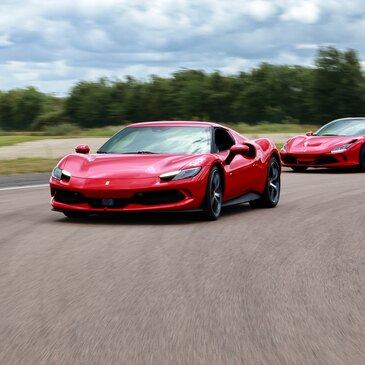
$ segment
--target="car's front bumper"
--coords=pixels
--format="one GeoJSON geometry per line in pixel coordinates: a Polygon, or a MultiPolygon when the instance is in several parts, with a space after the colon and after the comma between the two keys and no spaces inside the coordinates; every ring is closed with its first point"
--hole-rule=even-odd
{"type": "Polygon", "coordinates": [[[281,151],[280,152],[282,164],[285,167],[296,167],[300,166],[305,167],[334,167],[332,168],[341,167],[352,167],[358,165],[358,153],[353,153],[353,151],[347,151],[336,153],[330,153],[332,152],[324,153],[293,153],[281,151]]]}
{"type": "Polygon", "coordinates": [[[157,177],[145,179],[116,179],[112,180],[102,179],[84,179],[72,177],[68,182],[57,180],[52,177],[50,181],[51,197],[51,204],[54,210],[63,212],[74,211],[96,213],[104,213],[142,211],[162,211],[193,210],[198,209],[202,206],[205,195],[207,178],[203,172],[196,177],[177,181],[163,182],[157,177]]]}

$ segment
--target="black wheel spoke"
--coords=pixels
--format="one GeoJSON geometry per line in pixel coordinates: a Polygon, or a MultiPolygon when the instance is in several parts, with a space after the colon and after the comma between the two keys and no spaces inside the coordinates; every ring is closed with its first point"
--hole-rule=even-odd
{"type": "Polygon", "coordinates": [[[212,187],[214,191],[215,191],[219,190],[220,186],[220,178],[218,174],[219,173],[215,173],[213,178],[213,182],[212,187]]]}
{"type": "Polygon", "coordinates": [[[221,208],[222,195],[220,189],[220,177],[218,173],[216,171],[213,176],[212,183],[212,209],[215,214],[219,213],[221,208]]]}
{"type": "Polygon", "coordinates": [[[279,176],[279,172],[277,168],[275,167],[277,166],[272,166],[271,177],[271,181],[273,181],[277,180],[279,176]]]}
{"type": "Polygon", "coordinates": [[[209,196],[210,198],[208,203],[210,208],[211,213],[214,217],[218,217],[220,213],[222,204],[222,195],[221,178],[217,170],[214,170],[210,179],[209,196]]]}
{"type": "Polygon", "coordinates": [[[271,164],[269,174],[269,185],[268,189],[269,191],[269,195],[272,201],[272,202],[276,202],[277,199],[279,195],[280,189],[280,174],[279,169],[276,162],[275,162],[271,164]]]}

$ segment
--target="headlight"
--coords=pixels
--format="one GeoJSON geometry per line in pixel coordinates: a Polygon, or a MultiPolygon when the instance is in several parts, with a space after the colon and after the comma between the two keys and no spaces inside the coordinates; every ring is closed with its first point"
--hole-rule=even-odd
{"type": "Polygon", "coordinates": [[[350,143],[346,144],[342,146],[334,148],[331,152],[331,153],[335,153],[343,151],[349,148],[353,143],[350,143]]]}
{"type": "Polygon", "coordinates": [[[61,180],[62,176],[62,170],[58,167],[57,166],[53,169],[52,173],[52,177],[58,180],[61,180]]]}
{"type": "Polygon", "coordinates": [[[196,168],[191,168],[187,169],[174,171],[166,173],[160,175],[160,179],[166,181],[174,181],[193,177],[197,175],[200,171],[202,167],[194,167],[196,168]]]}
{"type": "Polygon", "coordinates": [[[66,179],[68,181],[71,177],[71,173],[65,170],[63,170],[57,166],[53,169],[52,173],[52,177],[58,180],[66,179]]]}
{"type": "Polygon", "coordinates": [[[287,152],[287,141],[282,147],[282,151],[285,152],[287,152]]]}

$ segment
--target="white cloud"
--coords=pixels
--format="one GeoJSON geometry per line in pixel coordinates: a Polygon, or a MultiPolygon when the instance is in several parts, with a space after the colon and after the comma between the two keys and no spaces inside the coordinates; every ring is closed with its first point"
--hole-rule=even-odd
{"type": "Polygon", "coordinates": [[[1,89],[33,85],[41,87],[43,91],[66,92],[74,81],[105,76],[123,77],[128,74],[138,78],[145,78],[152,74],[165,76],[183,67],[210,71],[219,70],[225,73],[245,71],[262,62],[308,64],[314,58],[319,46],[330,44],[340,49],[353,48],[358,50],[361,58],[365,59],[365,46],[362,39],[365,32],[365,3],[361,0],[349,0],[342,2],[335,0],[179,0],[63,0],[13,0],[0,2],[0,72],[2,76],[1,89]]]}
{"type": "Polygon", "coordinates": [[[282,15],[281,19],[285,21],[289,21],[307,23],[315,23],[319,20],[320,14],[320,8],[315,2],[306,0],[306,1],[295,2],[288,7],[282,15]]]}
{"type": "Polygon", "coordinates": [[[260,21],[263,21],[274,15],[276,11],[277,7],[275,6],[275,2],[272,2],[260,0],[255,0],[257,1],[250,1],[246,4],[245,5],[247,13],[253,17],[254,18],[260,21]]]}
{"type": "Polygon", "coordinates": [[[298,44],[294,46],[296,47],[294,48],[299,49],[313,49],[315,50],[319,48],[321,46],[317,44],[298,44]]]}
{"type": "Polygon", "coordinates": [[[13,44],[13,42],[8,39],[10,38],[6,35],[1,35],[0,38],[0,47],[5,47],[9,46],[13,44]]]}
{"type": "Polygon", "coordinates": [[[241,58],[229,57],[228,57],[221,61],[223,62],[220,68],[220,70],[225,74],[236,74],[243,70],[245,70],[250,67],[254,66],[254,64],[249,60],[241,58]]]}

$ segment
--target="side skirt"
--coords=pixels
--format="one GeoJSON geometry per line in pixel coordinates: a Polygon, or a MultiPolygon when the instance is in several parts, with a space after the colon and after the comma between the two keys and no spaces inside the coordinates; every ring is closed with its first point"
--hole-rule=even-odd
{"type": "Polygon", "coordinates": [[[243,195],[225,202],[222,205],[222,207],[224,207],[241,204],[249,202],[261,198],[261,195],[260,195],[256,193],[250,192],[243,195]]]}

